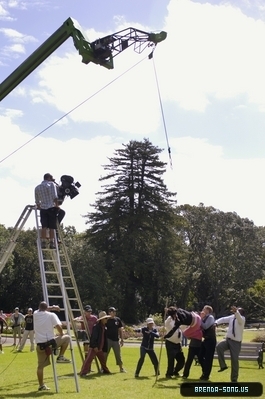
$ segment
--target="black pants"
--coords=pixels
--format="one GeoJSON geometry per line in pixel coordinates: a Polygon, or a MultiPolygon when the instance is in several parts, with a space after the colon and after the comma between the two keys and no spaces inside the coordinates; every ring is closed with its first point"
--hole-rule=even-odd
{"type": "Polygon", "coordinates": [[[202,369],[202,374],[205,378],[209,378],[212,368],[213,360],[216,344],[216,339],[205,339],[202,343],[200,352],[198,357],[200,365],[201,365],[202,369]]]}
{"type": "Polygon", "coordinates": [[[189,346],[187,359],[185,365],[183,373],[184,378],[189,376],[190,369],[193,361],[196,355],[199,359],[200,350],[201,352],[201,347],[193,347],[189,346]]]}
{"type": "Polygon", "coordinates": [[[140,349],[140,356],[135,373],[135,374],[139,375],[141,369],[144,362],[145,356],[147,354],[148,354],[152,363],[154,367],[155,374],[157,374],[158,370],[158,360],[156,355],[153,349],[147,349],[141,346],[140,349]]]}
{"type": "Polygon", "coordinates": [[[185,362],[185,358],[180,344],[177,344],[170,341],[166,340],[166,347],[168,364],[167,369],[166,375],[168,376],[177,375],[177,374],[184,366],[185,362]],[[176,364],[175,366],[175,362],[176,360],[176,364]]]}

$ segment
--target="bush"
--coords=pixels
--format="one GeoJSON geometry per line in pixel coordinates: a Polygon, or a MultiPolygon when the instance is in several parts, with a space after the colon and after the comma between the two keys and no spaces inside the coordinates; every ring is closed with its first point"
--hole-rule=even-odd
{"type": "Polygon", "coordinates": [[[256,336],[251,342],[265,342],[265,332],[259,332],[256,336]]]}

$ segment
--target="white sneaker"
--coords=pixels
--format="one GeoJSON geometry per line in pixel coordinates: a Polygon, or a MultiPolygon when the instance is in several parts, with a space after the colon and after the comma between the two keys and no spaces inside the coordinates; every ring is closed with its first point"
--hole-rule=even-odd
{"type": "Polygon", "coordinates": [[[39,387],[38,390],[39,391],[50,390],[50,388],[45,385],[43,385],[39,387]]]}
{"type": "Polygon", "coordinates": [[[68,359],[63,356],[59,356],[57,359],[57,363],[71,363],[71,360],[68,359]]]}

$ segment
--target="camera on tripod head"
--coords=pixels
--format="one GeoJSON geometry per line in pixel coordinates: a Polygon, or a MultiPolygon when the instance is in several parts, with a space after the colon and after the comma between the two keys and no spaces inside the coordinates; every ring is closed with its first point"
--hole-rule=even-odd
{"type": "Polygon", "coordinates": [[[74,183],[74,179],[72,176],[64,175],[62,175],[60,181],[61,179],[61,184],[59,185],[57,184],[58,199],[61,204],[64,200],[66,196],[68,196],[72,199],[78,195],[79,193],[78,189],[82,186],[81,185],[78,181],[74,183]]]}

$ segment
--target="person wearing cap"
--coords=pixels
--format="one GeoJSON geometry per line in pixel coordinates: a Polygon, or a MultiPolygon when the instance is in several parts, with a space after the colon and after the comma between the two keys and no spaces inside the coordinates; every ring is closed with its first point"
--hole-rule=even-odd
{"type": "Polygon", "coordinates": [[[32,308],[28,308],[28,312],[25,316],[25,327],[24,331],[19,348],[18,347],[18,352],[22,352],[23,349],[25,345],[27,338],[31,339],[30,340],[30,351],[33,352],[34,350],[34,336],[33,317],[33,310],[32,308]]]}
{"type": "Polygon", "coordinates": [[[16,346],[16,337],[18,336],[19,343],[20,345],[21,339],[21,326],[24,322],[24,316],[23,314],[19,312],[19,308],[17,307],[16,306],[15,311],[11,316],[10,320],[13,331],[13,337],[14,341],[13,346],[16,346]]]}
{"type": "Polygon", "coordinates": [[[40,211],[40,219],[42,228],[41,231],[41,246],[44,250],[46,248],[47,238],[48,229],[49,229],[50,249],[56,249],[54,238],[55,238],[55,231],[57,227],[57,216],[59,212],[59,205],[57,189],[52,175],[50,173],[46,173],[43,178],[42,183],[35,187],[35,202],[37,207],[40,211]]]}
{"type": "Polygon", "coordinates": [[[97,316],[93,315],[92,312],[92,307],[89,305],[85,305],[84,308],[85,321],[83,320],[83,316],[80,316],[74,319],[77,321],[80,321],[81,325],[82,336],[81,340],[85,342],[83,343],[85,356],[87,355],[89,346],[89,342],[88,338],[91,336],[93,327],[97,322],[97,316]],[[89,335],[89,337],[87,336],[86,327],[87,327],[89,335]]]}
{"type": "Polygon", "coordinates": [[[147,326],[140,329],[136,329],[135,331],[137,332],[141,332],[143,336],[140,348],[140,357],[138,361],[135,373],[135,378],[139,377],[139,374],[143,365],[145,359],[145,355],[148,354],[152,363],[154,367],[155,373],[155,375],[159,375],[159,371],[158,369],[159,365],[158,360],[156,354],[154,350],[154,340],[155,338],[159,338],[159,334],[156,328],[154,328],[154,322],[153,318],[148,317],[146,321],[147,326]]]}
{"type": "Polygon", "coordinates": [[[89,351],[83,363],[80,373],[80,377],[84,377],[91,372],[91,364],[95,357],[98,358],[101,365],[102,373],[107,374],[111,374],[106,364],[106,355],[108,347],[107,346],[107,340],[106,331],[107,329],[106,325],[107,321],[110,317],[105,311],[100,311],[97,322],[93,327],[89,345],[89,351]]]}
{"type": "Polygon", "coordinates": [[[121,347],[122,347],[124,343],[123,336],[123,326],[120,318],[116,316],[117,309],[113,307],[109,307],[108,312],[110,316],[110,317],[107,322],[107,331],[108,347],[107,358],[109,354],[111,349],[113,349],[114,355],[115,355],[116,363],[119,367],[121,372],[125,373],[126,371],[123,366],[123,364],[121,356],[121,347]]]}

